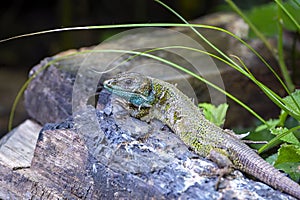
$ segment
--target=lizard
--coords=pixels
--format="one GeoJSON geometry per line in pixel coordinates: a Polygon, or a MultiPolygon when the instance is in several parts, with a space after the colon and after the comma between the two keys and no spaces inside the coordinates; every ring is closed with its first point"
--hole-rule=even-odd
{"type": "Polygon", "coordinates": [[[132,72],[121,73],[110,79],[106,80],[103,84],[105,89],[121,98],[127,102],[129,106],[129,111],[132,116],[145,121],[148,121],[154,118],[159,120],[170,127],[173,132],[178,135],[182,141],[199,155],[203,157],[207,157],[219,165],[233,169],[237,169],[251,175],[274,188],[289,194],[300,199],[300,185],[289,178],[283,173],[276,169],[262,158],[252,149],[230,131],[225,130],[208,121],[203,114],[201,109],[196,106],[192,101],[175,86],[167,82],[137,73],[132,72]]]}

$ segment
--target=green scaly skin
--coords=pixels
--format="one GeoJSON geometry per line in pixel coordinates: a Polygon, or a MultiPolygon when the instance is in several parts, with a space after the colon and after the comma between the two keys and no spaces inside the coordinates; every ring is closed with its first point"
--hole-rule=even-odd
{"type": "MultiPolygon", "coordinates": [[[[131,115],[144,120],[148,120],[152,118],[156,118],[166,124],[181,138],[183,142],[194,150],[198,154],[203,157],[222,157],[226,162],[227,166],[236,168],[249,174],[264,182],[278,190],[283,191],[299,199],[300,199],[300,186],[280,172],[264,160],[254,151],[233,135],[211,123],[206,119],[199,108],[193,104],[193,102],[173,85],[160,80],[149,77],[136,73],[122,73],[111,79],[104,82],[104,86],[107,90],[131,103],[131,115]],[[229,163],[225,160],[229,158],[229,163]]],[[[221,166],[224,166],[224,163],[217,163],[221,166]]]]}

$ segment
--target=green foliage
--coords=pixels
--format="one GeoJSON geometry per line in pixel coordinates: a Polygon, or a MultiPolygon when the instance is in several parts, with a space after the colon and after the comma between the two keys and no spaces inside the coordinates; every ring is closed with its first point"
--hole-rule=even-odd
{"type": "MultiPolygon", "coordinates": [[[[276,3],[276,13],[272,7],[271,8],[266,5],[267,9],[265,10],[261,10],[252,16],[252,17],[257,15],[259,16],[251,20],[251,16],[247,16],[242,10],[237,7],[235,3],[231,0],[225,0],[235,12],[240,15],[243,19],[249,26],[251,31],[264,43],[268,50],[272,53],[273,57],[277,60],[285,82],[285,85],[276,72],[267,64],[266,65],[270,70],[276,77],[288,94],[295,89],[294,85],[289,74],[284,58],[283,41],[283,34],[284,22],[289,20],[294,27],[295,25],[295,29],[299,34],[300,30],[300,26],[298,22],[288,9],[290,6],[282,4],[280,0],[274,0],[276,3]],[[277,38],[277,52],[274,47],[266,37],[269,33],[262,27],[268,27],[268,26],[272,27],[276,26],[278,28],[270,35],[276,34],[277,38]],[[268,22],[271,18],[266,15],[270,14],[270,8],[272,11],[274,21],[268,22]],[[262,23],[262,25],[259,24],[262,23]]],[[[274,100],[272,92],[264,89],[266,88],[259,86],[261,85],[255,82],[267,95],[272,101],[282,109],[281,105],[277,100],[277,96],[274,100]]],[[[299,8],[299,4],[297,0],[293,0],[293,5],[295,5],[296,9],[299,8]]]]}
{"type": "MultiPolygon", "coordinates": [[[[280,139],[282,142],[286,142],[287,143],[299,145],[300,144],[299,141],[292,132],[289,133],[281,137],[280,139]]],[[[284,127],[276,127],[278,128],[274,128],[270,129],[271,133],[275,135],[282,135],[287,132],[288,132],[288,128],[284,127]]]]}
{"type": "Polygon", "coordinates": [[[296,114],[295,118],[298,120],[300,120],[300,90],[294,90],[296,91],[291,94],[291,95],[284,98],[283,97],[283,102],[284,102],[287,108],[287,109],[292,111],[296,114]]]}
{"type": "Polygon", "coordinates": [[[256,127],[255,132],[260,132],[264,130],[274,128],[278,125],[279,121],[278,119],[272,119],[268,120],[266,124],[263,124],[256,127]]]}
{"type": "Polygon", "coordinates": [[[276,160],[274,166],[279,169],[283,170],[285,173],[289,174],[291,178],[295,180],[297,183],[300,179],[300,146],[298,141],[298,145],[288,145],[286,144],[282,145],[278,152],[278,156],[276,160]]]}
{"type": "Polygon", "coordinates": [[[276,154],[274,154],[270,156],[267,158],[266,157],[266,161],[272,165],[274,165],[278,157],[278,156],[277,152],[276,154]]]}
{"type": "Polygon", "coordinates": [[[228,104],[224,103],[216,107],[217,106],[207,103],[201,103],[200,102],[199,107],[203,109],[203,113],[206,118],[207,119],[211,122],[217,125],[217,126],[221,126],[224,124],[225,120],[226,113],[228,108],[228,104]]]}
{"type": "MultiPolygon", "coordinates": [[[[277,4],[274,2],[267,4],[261,6],[255,7],[247,13],[246,14],[249,19],[256,27],[258,29],[266,36],[273,36],[278,35],[277,16],[277,4]]],[[[300,22],[300,16],[299,7],[292,1],[288,1],[284,3],[282,3],[282,4],[291,15],[296,19],[299,24],[300,22]]],[[[297,31],[297,27],[295,25],[287,15],[283,14],[282,19],[282,24],[285,29],[292,31],[297,31]]],[[[250,37],[254,37],[257,35],[253,33],[255,32],[250,31],[249,35],[250,37]]]]}
{"type": "MultiPolygon", "coordinates": [[[[266,122],[268,123],[257,126],[254,132],[266,136],[271,134],[276,136],[261,148],[258,150],[261,152],[266,149],[270,148],[276,144],[283,143],[278,150],[278,153],[272,155],[267,158],[267,161],[273,164],[277,168],[282,170],[286,173],[290,175],[290,177],[296,181],[300,181],[300,168],[299,170],[300,162],[300,144],[299,140],[300,132],[299,120],[291,117],[288,118],[286,112],[282,111],[278,119],[272,119],[266,122]]],[[[299,107],[300,101],[300,91],[297,90],[290,95],[282,99],[285,105],[285,106],[297,113],[300,111],[299,107]]]]}
{"type": "MultiPolygon", "coordinates": [[[[300,179],[300,167],[299,169],[300,163],[300,145],[299,141],[292,132],[282,137],[281,138],[280,140],[285,143],[279,148],[277,156],[275,158],[274,162],[274,166],[279,169],[290,175],[291,178],[298,182],[300,179]]],[[[288,130],[286,127],[277,127],[279,128],[271,129],[271,133],[275,135],[279,135],[282,134],[288,130]]]]}
{"type": "Polygon", "coordinates": [[[299,169],[300,163],[300,146],[296,145],[293,145],[283,144],[278,151],[278,153],[272,155],[267,158],[266,161],[275,166],[276,168],[281,170],[288,174],[291,178],[297,182],[299,182],[300,180],[300,167],[299,169]]]}
{"type": "Polygon", "coordinates": [[[256,127],[254,133],[250,135],[250,137],[254,135],[254,140],[259,138],[260,139],[269,141],[268,143],[260,148],[258,152],[260,153],[265,150],[278,144],[283,143],[276,154],[269,157],[267,161],[273,164],[276,168],[281,169],[290,175],[290,177],[296,181],[299,181],[300,176],[300,172],[299,168],[300,164],[300,154],[299,150],[300,146],[299,140],[300,134],[300,91],[298,90],[291,93],[294,89],[294,87],[284,61],[283,40],[283,27],[287,30],[294,31],[299,33],[300,14],[299,9],[299,0],[287,1],[283,4],[281,0],[276,0],[272,3],[253,8],[251,11],[246,14],[241,11],[231,0],[226,0],[230,5],[248,24],[251,29],[250,36],[253,37],[254,35],[261,39],[276,59],[278,61],[285,83],[285,85],[273,70],[269,69],[272,71],[289,95],[284,98],[282,98],[264,85],[262,85],[258,82],[254,81],[275,104],[282,110],[278,119],[272,119],[263,124],[256,127]],[[277,52],[275,50],[266,38],[266,36],[278,36],[277,52]],[[287,119],[293,119],[294,125],[287,124],[287,119]],[[271,140],[267,139],[274,135],[271,140]]]}
{"type": "Polygon", "coordinates": [[[278,157],[275,163],[275,165],[278,165],[287,162],[300,162],[300,147],[298,142],[298,145],[289,145],[285,144],[281,146],[280,150],[278,152],[278,157]]]}
{"type": "MultiPolygon", "coordinates": [[[[266,130],[270,132],[271,134],[275,135],[274,141],[281,140],[279,141],[286,142],[292,144],[299,144],[299,140],[297,138],[294,134],[297,133],[298,127],[300,128],[299,123],[299,116],[300,94],[300,90],[297,90],[290,95],[282,99],[282,100],[287,108],[297,114],[292,116],[295,118],[293,119],[294,123],[287,126],[286,119],[290,119],[288,118],[287,118],[289,113],[285,112],[287,111],[282,111],[281,114],[278,119],[274,119],[268,120],[266,124],[263,124],[259,126],[257,126],[254,132],[261,132],[266,130]]],[[[260,151],[262,151],[273,146],[272,142],[270,140],[270,143],[261,148],[260,151]]]]}

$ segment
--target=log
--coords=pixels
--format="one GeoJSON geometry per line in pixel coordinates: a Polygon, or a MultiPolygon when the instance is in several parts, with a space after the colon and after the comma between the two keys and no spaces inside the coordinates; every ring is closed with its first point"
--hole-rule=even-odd
{"type": "Polygon", "coordinates": [[[287,195],[274,190],[261,182],[257,182],[243,176],[241,172],[237,171],[221,179],[221,183],[218,190],[215,190],[215,185],[218,181],[217,166],[209,160],[198,156],[188,149],[176,135],[160,122],[156,120],[146,123],[131,117],[127,114],[123,104],[113,97],[108,96],[107,91],[102,91],[100,95],[101,102],[107,102],[96,108],[89,106],[75,114],[70,118],[61,123],[46,124],[39,133],[40,127],[35,124],[36,128],[27,129],[30,133],[24,134],[24,127],[33,125],[33,121],[27,121],[18,128],[12,132],[9,139],[1,140],[1,152],[0,169],[0,199],[123,199],[275,199],[294,199],[287,195]],[[12,165],[10,153],[6,153],[4,149],[13,149],[20,158],[32,154],[21,165],[19,161],[12,165]],[[24,141],[32,141],[17,147],[8,140],[14,138],[17,142],[20,137],[24,141]],[[32,150],[31,154],[23,150],[25,145],[32,150]],[[29,138],[38,138],[36,145],[33,140],[29,138]]]}
{"type": "Polygon", "coordinates": [[[4,137],[1,139],[0,146],[0,161],[7,164],[10,169],[29,168],[31,164],[31,162],[38,137],[38,134],[42,127],[35,122],[31,120],[27,120],[22,124],[20,125],[4,137]]]}

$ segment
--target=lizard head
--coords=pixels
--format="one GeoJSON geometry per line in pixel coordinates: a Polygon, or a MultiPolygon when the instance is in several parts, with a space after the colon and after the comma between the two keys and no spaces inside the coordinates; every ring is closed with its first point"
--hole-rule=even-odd
{"type": "Polygon", "coordinates": [[[154,95],[152,87],[152,82],[150,78],[141,74],[132,72],[130,73],[122,73],[111,79],[104,81],[104,88],[105,88],[112,93],[126,100],[135,106],[140,108],[141,107],[151,107],[154,101],[154,95]]]}

